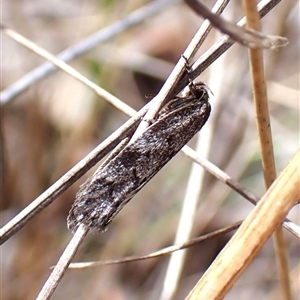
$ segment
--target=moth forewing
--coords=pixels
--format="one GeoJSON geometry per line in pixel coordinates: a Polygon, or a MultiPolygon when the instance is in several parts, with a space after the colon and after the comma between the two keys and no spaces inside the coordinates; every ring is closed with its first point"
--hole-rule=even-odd
{"type": "Polygon", "coordinates": [[[209,94],[204,83],[194,84],[194,89],[187,97],[177,97],[172,101],[171,106],[167,104],[160,114],[157,120],[150,126],[132,143],[127,144],[118,154],[101,169],[101,172],[96,172],[88,183],[77,194],[75,200],[68,217],[68,226],[73,232],[80,224],[84,224],[89,230],[99,232],[105,231],[108,225],[125,204],[129,202],[142,187],[178,152],[202,127],[206,122],[210,114],[209,94]]]}

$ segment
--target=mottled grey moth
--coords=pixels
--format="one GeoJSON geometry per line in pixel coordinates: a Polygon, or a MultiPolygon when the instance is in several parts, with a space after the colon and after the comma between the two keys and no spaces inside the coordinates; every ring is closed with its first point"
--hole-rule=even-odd
{"type": "Polygon", "coordinates": [[[136,194],[174,155],[178,153],[183,146],[199,131],[206,122],[210,114],[211,108],[209,102],[209,94],[208,89],[204,83],[200,82],[195,84],[189,83],[189,90],[185,96],[175,98],[166,104],[151,125],[133,142],[128,144],[110,160],[96,171],[94,175],[83,184],[76,195],[75,201],[70,211],[68,218],[68,227],[74,232],[80,224],[84,224],[89,230],[99,232],[105,231],[108,225],[125,204],[129,202],[136,194]]]}

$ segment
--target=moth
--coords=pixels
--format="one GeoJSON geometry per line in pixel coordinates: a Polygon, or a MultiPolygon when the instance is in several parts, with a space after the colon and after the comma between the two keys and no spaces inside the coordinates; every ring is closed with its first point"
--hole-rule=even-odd
{"type": "Polygon", "coordinates": [[[133,142],[129,143],[102,166],[81,186],[75,198],[75,201],[71,209],[67,220],[68,228],[75,232],[79,225],[82,224],[91,231],[96,232],[102,232],[106,230],[108,225],[120,211],[145,185],[151,178],[157,174],[160,169],[176,155],[180,150],[203,126],[209,118],[211,107],[209,103],[209,91],[206,85],[202,82],[196,83],[190,82],[186,95],[176,97],[165,105],[151,125],[133,142]]]}

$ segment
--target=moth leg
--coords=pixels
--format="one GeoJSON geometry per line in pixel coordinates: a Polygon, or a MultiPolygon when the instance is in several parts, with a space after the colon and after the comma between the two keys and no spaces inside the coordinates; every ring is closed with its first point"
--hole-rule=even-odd
{"type": "Polygon", "coordinates": [[[187,72],[190,73],[191,73],[191,67],[187,58],[187,57],[182,54],[181,56],[185,61],[185,67],[187,72]]]}
{"type": "Polygon", "coordinates": [[[190,95],[190,96],[194,97],[200,100],[204,98],[204,99],[208,99],[209,95],[208,96],[207,90],[213,95],[212,91],[209,88],[204,82],[198,82],[194,83],[192,79],[190,78],[192,71],[192,69],[187,59],[183,54],[182,57],[185,61],[185,65],[186,71],[187,72],[189,76],[188,81],[189,79],[189,86],[188,84],[190,95]]]}
{"type": "Polygon", "coordinates": [[[156,122],[157,118],[153,119],[154,118],[148,119],[150,118],[144,118],[143,117],[142,122],[146,122],[148,124],[147,128],[148,127],[152,125],[156,122]]]}
{"type": "Polygon", "coordinates": [[[176,97],[165,104],[165,105],[160,111],[158,117],[160,118],[162,117],[171,111],[179,107],[180,105],[180,103],[185,102],[185,98],[176,96],[178,97],[176,97]]]}
{"type": "Polygon", "coordinates": [[[193,81],[190,77],[191,71],[192,73],[191,65],[189,63],[187,58],[183,55],[180,56],[185,60],[185,67],[187,74],[188,72],[189,78],[188,76],[189,83],[188,87],[189,87],[190,92],[195,98],[199,98],[196,96],[198,96],[197,89],[193,81]]]}

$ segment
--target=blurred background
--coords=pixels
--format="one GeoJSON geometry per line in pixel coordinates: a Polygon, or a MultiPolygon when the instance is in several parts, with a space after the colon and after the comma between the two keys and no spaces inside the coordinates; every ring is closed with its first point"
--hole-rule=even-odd
{"type": "MultiPolygon", "coordinates": [[[[10,220],[127,120],[127,116],[97,96],[86,86],[59,70],[37,82],[25,91],[7,101],[1,108],[1,227],[10,220]]],[[[181,2],[173,1],[139,23],[113,36],[87,53],[71,61],[70,65],[94,82],[137,110],[150,100],[144,95],[157,93],[203,21],[181,2]]],[[[211,101],[214,131],[209,157],[211,161],[260,197],[265,191],[252,95],[247,49],[235,44],[198,78],[209,85],[215,96],[211,101]]],[[[143,255],[172,244],[176,230],[192,161],[180,152],[121,212],[113,221],[106,233],[99,235],[88,235],[73,261],[86,261],[119,258],[129,255],[143,255]]],[[[23,0],[2,0],[2,22],[55,55],[81,42],[91,35],[127,17],[134,11],[154,2],[140,0],[106,1],[57,0],[53,1],[23,0]]],[[[72,235],[67,229],[66,218],[79,186],[94,172],[93,168],[2,246],[1,261],[1,299],[34,299],[50,272],[49,267],[56,263],[72,235]]],[[[288,46],[271,51],[264,50],[270,114],[277,171],[281,171],[299,147],[299,2],[291,0],[284,0],[262,20],[263,31],[268,34],[285,36],[290,40],[288,46]]],[[[144,261],[89,269],[68,271],[51,299],[159,299],[169,257],[165,257],[144,261]]],[[[254,206],[206,173],[192,236],[204,234],[245,218],[254,206]]],[[[273,246],[270,240],[255,260],[228,294],[225,299],[280,299],[273,246]]],[[[189,248],[182,276],[174,300],[184,298],[230,238],[230,233],[189,248]]],[[[2,34],[1,49],[1,92],[6,89],[44,61],[36,55],[2,34]]],[[[285,230],[294,297],[299,294],[299,241],[285,230]]],[[[222,15],[227,19],[236,22],[243,16],[241,1],[232,0],[222,15]]],[[[195,58],[202,54],[223,35],[213,29],[195,58]]],[[[294,207],[288,217],[299,224],[299,208],[294,207]]],[[[205,0],[204,4],[211,8],[215,1],[205,0]]]]}

